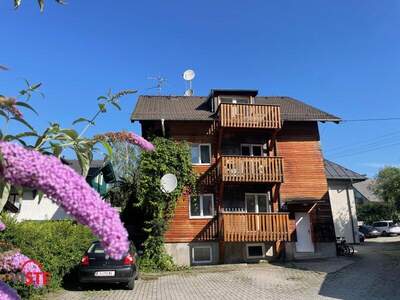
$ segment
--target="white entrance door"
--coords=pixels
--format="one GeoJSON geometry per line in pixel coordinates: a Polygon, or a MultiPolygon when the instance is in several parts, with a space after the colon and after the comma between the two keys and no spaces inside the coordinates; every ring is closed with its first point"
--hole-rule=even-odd
{"type": "Polygon", "coordinates": [[[297,252],[314,252],[314,246],[311,235],[311,229],[310,218],[308,214],[306,213],[301,212],[297,212],[295,213],[296,225],[296,232],[297,236],[296,249],[297,252]]]}

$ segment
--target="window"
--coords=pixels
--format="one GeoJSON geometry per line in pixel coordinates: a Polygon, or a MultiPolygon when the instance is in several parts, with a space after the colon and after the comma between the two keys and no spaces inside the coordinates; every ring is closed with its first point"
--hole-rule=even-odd
{"type": "Polygon", "coordinates": [[[248,156],[264,156],[263,149],[263,145],[261,144],[241,144],[241,155],[248,156]]]}
{"type": "Polygon", "coordinates": [[[269,194],[254,194],[246,193],[245,196],[245,204],[246,212],[258,213],[261,212],[268,212],[270,211],[269,198],[269,194]]]}
{"type": "Polygon", "coordinates": [[[212,261],[212,250],[211,246],[197,246],[192,248],[192,262],[195,263],[211,263],[212,261]]]}
{"type": "Polygon", "coordinates": [[[211,194],[201,194],[203,195],[191,196],[190,197],[190,217],[193,218],[212,218],[214,215],[214,202],[213,195],[211,194]]]}
{"type": "Polygon", "coordinates": [[[263,244],[248,244],[246,245],[247,251],[246,250],[247,256],[247,258],[261,258],[265,257],[265,245],[263,244]]]}
{"type": "Polygon", "coordinates": [[[211,145],[209,144],[192,144],[191,147],[192,163],[195,164],[210,164],[211,162],[211,145]]]}
{"type": "Polygon", "coordinates": [[[249,104],[250,102],[250,101],[249,97],[236,97],[233,96],[229,97],[220,97],[220,102],[223,103],[241,104],[249,104]]]}

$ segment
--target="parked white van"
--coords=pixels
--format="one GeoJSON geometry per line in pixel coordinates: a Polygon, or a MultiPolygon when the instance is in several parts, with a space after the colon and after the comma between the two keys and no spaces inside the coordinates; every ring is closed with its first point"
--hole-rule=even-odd
{"type": "Polygon", "coordinates": [[[393,221],[381,221],[373,223],[373,227],[374,227],[383,235],[381,236],[396,235],[400,235],[400,226],[396,224],[395,225],[393,221]]]}

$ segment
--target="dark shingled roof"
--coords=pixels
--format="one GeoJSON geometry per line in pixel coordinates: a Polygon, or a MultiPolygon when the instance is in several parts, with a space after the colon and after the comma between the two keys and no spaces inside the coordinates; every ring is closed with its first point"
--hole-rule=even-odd
{"type": "Polygon", "coordinates": [[[375,179],[367,179],[366,181],[358,182],[353,184],[353,187],[365,198],[369,201],[372,202],[384,202],[384,200],[374,194],[374,187],[376,183],[375,179]]]}
{"type": "MultiPolygon", "coordinates": [[[[134,111],[131,116],[131,121],[142,120],[158,120],[163,119],[167,120],[200,121],[208,121],[213,119],[213,113],[208,102],[208,97],[200,96],[151,96],[145,95],[139,97],[134,111]]],[[[304,103],[298,100],[288,97],[268,96],[270,97],[255,97],[255,104],[274,105],[280,105],[282,117],[284,121],[328,121],[339,122],[341,119],[304,103]]]]}
{"type": "Polygon", "coordinates": [[[367,179],[367,177],[348,169],[340,165],[325,159],[324,161],[325,169],[325,173],[328,180],[330,179],[341,180],[345,180],[362,181],[367,179]]]}

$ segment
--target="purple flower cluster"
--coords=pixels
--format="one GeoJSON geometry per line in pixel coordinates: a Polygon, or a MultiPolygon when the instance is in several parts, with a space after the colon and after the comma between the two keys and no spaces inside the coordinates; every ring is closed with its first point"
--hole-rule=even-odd
{"type": "Polygon", "coordinates": [[[16,291],[6,284],[4,282],[0,281],[0,299],[3,300],[19,300],[21,299],[17,293],[16,291]]]}
{"type": "Polygon", "coordinates": [[[146,151],[154,151],[155,148],[154,145],[142,137],[132,132],[129,132],[124,131],[120,132],[110,132],[100,135],[96,136],[96,138],[101,139],[108,139],[112,141],[124,141],[131,144],[137,145],[146,151]]]}
{"type": "Polygon", "coordinates": [[[0,108],[5,109],[3,110],[7,111],[13,115],[14,117],[22,119],[23,117],[23,115],[19,109],[17,108],[16,103],[17,101],[13,98],[8,98],[0,96],[0,108]]]}
{"type": "Polygon", "coordinates": [[[6,225],[0,220],[0,232],[4,231],[6,229],[6,225]]]}
{"type": "MultiPolygon", "coordinates": [[[[33,261],[28,257],[22,254],[18,251],[10,251],[0,256],[0,272],[11,273],[21,272],[25,274],[32,273],[42,272],[41,268],[33,261]]],[[[33,278],[33,285],[36,287],[42,287],[44,282],[36,282],[36,276],[32,276],[33,278]]]]}
{"type": "Polygon", "coordinates": [[[2,164],[0,167],[0,176],[13,185],[26,187],[40,190],[62,207],[69,213],[76,218],[77,221],[89,227],[95,235],[99,237],[106,253],[114,259],[121,259],[127,252],[129,248],[128,235],[126,230],[121,222],[118,212],[107,203],[102,200],[97,192],[88,185],[85,179],[68,166],[62,164],[60,160],[56,157],[43,155],[36,151],[26,149],[18,145],[6,142],[0,142],[0,152],[2,156],[2,164]]]}

